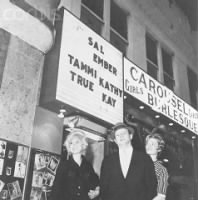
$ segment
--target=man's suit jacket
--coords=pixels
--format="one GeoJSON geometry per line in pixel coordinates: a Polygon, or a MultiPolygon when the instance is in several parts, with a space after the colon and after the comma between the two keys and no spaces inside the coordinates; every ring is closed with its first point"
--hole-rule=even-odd
{"type": "Polygon", "coordinates": [[[157,181],[154,169],[153,163],[150,157],[144,153],[133,150],[131,161],[127,174],[126,178],[123,176],[120,163],[119,154],[118,152],[104,158],[101,169],[101,179],[100,184],[101,196],[102,200],[152,200],[156,196],[157,192],[157,181]]]}

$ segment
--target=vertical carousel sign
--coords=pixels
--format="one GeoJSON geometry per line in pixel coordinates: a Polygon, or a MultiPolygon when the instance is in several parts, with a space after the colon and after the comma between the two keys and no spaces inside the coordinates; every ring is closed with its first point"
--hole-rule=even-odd
{"type": "Polygon", "coordinates": [[[128,59],[124,58],[124,91],[134,97],[151,107],[154,111],[161,113],[179,124],[188,129],[198,135],[198,113],[196,110],[186,103],[180,98],[174,94],[171,90],[164,86],[144,72],[144,71],[128,60],[128,59]]]}
{"type": "Polygon", "coordinates": [[[122,70],[123,64],[122,55],[120,51],[119,51],[80,21],[66,10],[64,10],[61,45],[57,83],[56,99],[90,114],[105,121],[112,123],[115,123],[119,121],[123,121],[123,68],[122,70]]]}

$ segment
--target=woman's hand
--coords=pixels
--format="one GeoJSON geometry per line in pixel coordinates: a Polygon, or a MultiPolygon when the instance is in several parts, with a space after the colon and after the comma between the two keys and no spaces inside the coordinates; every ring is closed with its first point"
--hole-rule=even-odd
{"type": "Polygon", "coordinates": [[[93,199],[99,195],[100,189],[98,185],[95,189],[96,190],[90,190],[88,193],[89,198],[92,199],[93,199]]]}
{"type": "Polygon", "coordinates": [[[165,200],[166,196],[162,194],[158,194],[157,196],[152,199],[153,200],[165,200]]]}

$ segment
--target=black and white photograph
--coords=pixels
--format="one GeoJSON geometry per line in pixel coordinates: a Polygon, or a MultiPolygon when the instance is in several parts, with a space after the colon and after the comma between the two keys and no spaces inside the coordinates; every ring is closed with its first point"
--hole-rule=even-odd
{"type": "Polygon", "coordinates": [[[0,140],[0,158],[4,158],[5,156],[6,149],[7,143],[8,142],[0,140]]]}
{"type": "Polygon", "coordinates": [[[5,183],[1,180],[0,181],[0,192],[2,192],[2,190],[4,187],[5,183]]]}
{"type": "Polygon", "coordinates": [[[32,187],[30,196],[30,200],[41,200],[42,193],[42,189],[37,187],[32,187]]]}
{"type": "Polygon", "coordinates": [[[45,156],[43,153],[37,153],[35,156],[35,166],[36,170],[38,170],[42,169],[46,167],[46,163],[45,156]]]}
{"type": "Polygon", "coordinates": [[[26,166],[27,165],[22,162],[17,162],[16,160],[15,164],[14,173],[14,177],[21,178],[25,178],[26,166]]]}
{"type": "Polygon", "coordinates": [[[8,196],[8,190],[2,190],[0,193],[0,198],[3,200],[7,200],[8,196]]]}
{"type": "Polygon", "coordinates": [[[47,168],[47,164],[48,165],[51,158],[51,156],[47,154],[47,156],[45,153],[45,163],[47,168]]]}
{"type": "Polygon", "coordinates": [[[43,185],[46,185],[51,187],[53,184],[55,177],[55,176],[48,172],[44,172],[43,181],[43,185]]]}
{"type": "Polygon", "coordinates": [[[18,181],[14,181],[16,182],[8,183],[7,186],[9,193],[10,199],[13,200],[17,199],[22,196],[22,194],[20,186],[18,181]]]}
{"type": "Polygon", "coordinates": [[[12,150],[9,149],[8,153],[8,157],[9,159],[13,159],[15,152],[16,151],[12,150]]]}
{"type": "Polygon", "coordinates": [[[4,167],[4,159],[0,158],[0,175],[2,175],[4,167]]]}
{"type": "Polygon", "coordinates": [[[198,200],[198,0],[0,0],[0,181],[0,189],[4,182],[3,191],[8,191],[8,195],[3,199],[11,200],[8,184],[18,181],[22,196],[15,200],[122,200],[198,200]]]}
{"type": "Polygon", "coordinates": [[[42,187],[43,181],[43,179],[44,173],[39,171],[34,171],[33,173],[32,182],[32,186],[35,187],[42,187]]]}
{"type": "Polygon", "coordinates": [[[23,162],[25,165],[27,163],[28,155],[28,147],[22,146],[19,145],[18,148],[17,152],[16,161],[21,162],[23,162]]]}
{"type": "Polygon", "coordinates": [[[54,174],[55,174],[59,163],[59,160],[52,156],[47,166],[47,169],[49,169],[49,171],[53,173],[54,174]]]}
{"type": "Polygon", "coordinates": [[[13,168],[9,166],[8,165],[5,169],[5,172],[7,176],[11,176],[13,172],[13,168]]]}

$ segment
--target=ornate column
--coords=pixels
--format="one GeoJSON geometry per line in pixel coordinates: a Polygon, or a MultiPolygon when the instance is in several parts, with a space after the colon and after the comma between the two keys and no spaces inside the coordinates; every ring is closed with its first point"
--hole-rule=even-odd
{"type": "Polygon", "coordinates": [[[35,0],[5,0],[1,2],[0,13],[0,27],[13,35],[18,37],[32,46],[44,53],[45,53],[50,49],[53,44],[54,38],[55,33],[54,32],[53,24],[54,18],[54,14],[58,5],[61,0],[41,0],[43,1],[35,0]]]}
{"type": "Polygon", "coordinates": [[[45,54],[50,50],[54,42],[55,33],[54,24],[54,15],[60,1],[61,0],[2,0],[0,8],[0,86],[0,138],[26,145],[31,146],[35,114],[38,103],[38,99],[40,91],[40,86],[42,77],[45,54]]]}

